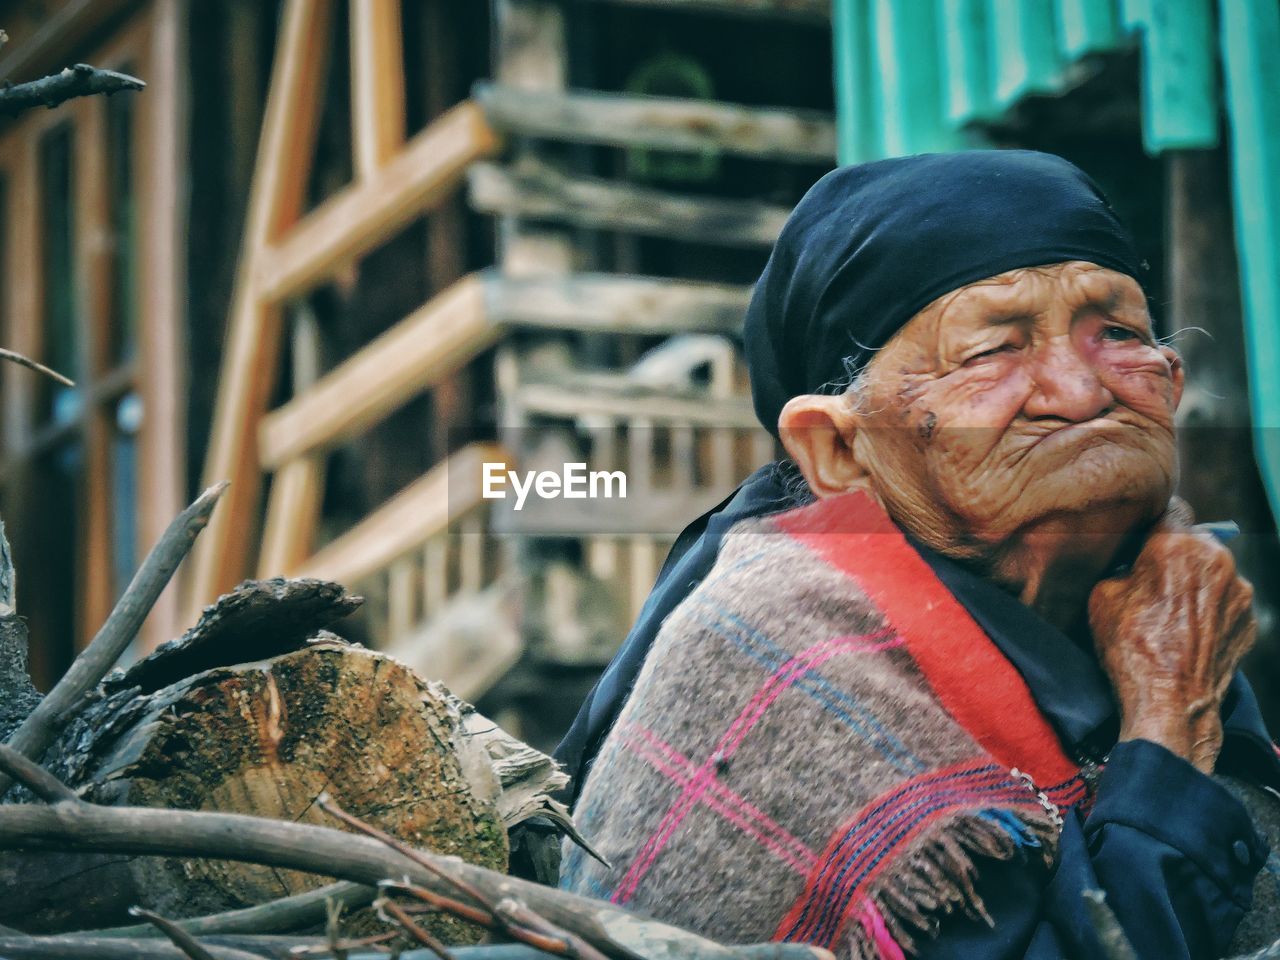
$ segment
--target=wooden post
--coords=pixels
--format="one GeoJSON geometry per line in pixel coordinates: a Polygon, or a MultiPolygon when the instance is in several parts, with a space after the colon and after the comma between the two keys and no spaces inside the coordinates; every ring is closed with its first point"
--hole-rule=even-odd
{"type": "Polygon", "coordinates": [[[1271,705],[1269,723],[1280,721],[1280,673],[1274,666],[1280,647],[1280,587],[1274,573],[1280,566],[1280,546],[1254,457],[1238,267],[1231,214],[1230,179],[1224,150],[1174,151],[1166,154],[1168,194],[1170,305],[1169,328],[1178,335],[1175,344],[1187,364],[1187,386],[1178,415],[1180,455],[1183,466],[1180,491],[1201,520],[1235,520],[1244,533],[1233,545],[1242,573],[1253,582],[1259,621],[1265,629],[1248,663],[1261,703],[1271,705]]]}
{"type": "Polygon", "coordinates": [[[318,125],[320,96],[326,63],[333,0],[289,0],[284,12],[246,222],[245,242],[236,282],[215,418],[204,475],[234,481],[194,557],[189,606],[196,607],[231,586],[242,575],[260,492],[256,428],[275,377],[280,343],[280,306],[261,299],[253,268],[256,258],[299,217],[307,179],[300,172],[308,167],[318,125]]]}
{"type": "MultiPolygon", "coordinates": [[[[147,227],[140,231],[138,344],[145,422],[140,433],[138,463],[140,486],[150,494],[138,503],[138,541],[144,549],[156,541],[186,503],[186,379],[180,358],[185,356],[187,278],[183,253],[187,248],[185,205],[187,160],[186,32],[187,5],[179,0],[155,0],[147,43],[148,93],[138,101],[143,117],[135,165],[135,184],[147,227]]],[[[181,632],[180,585],[171,584],[155,605],[139,639],[142,649],[149,649],[181,632]]]]}

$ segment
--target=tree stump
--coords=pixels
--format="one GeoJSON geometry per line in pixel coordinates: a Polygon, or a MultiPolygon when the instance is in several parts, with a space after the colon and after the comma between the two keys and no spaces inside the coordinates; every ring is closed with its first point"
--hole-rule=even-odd
{"type": "MultiPolygon", "coordinates": [[[[104,684],[100,698],[81,713],[45,758],[45,765],[94,803],[235,812],[338,826],[314,801],[325,792],[343,809],[407,842],[501,871],[507,867],[507,836],[501,806],[503,780],[481,738],[467,730],[467,706],[391,658],[331,637],[280,654],[264,641],[267,659],[208,667],[214,652],[244,659],[245,648],[228,637],[237,632],[216,616],[221,642],[211,645],[199,631],[104,684]],[[206,667],[178,680],[183,661],[206,667]]],[[[174,918],[243,907],[321,886],[328,878],[226,861],[22,854],[0,856],[1,923],[31,932],[52,932],[128,923],[127,908],[136,904],[174,918]]],[[[448,917],[432,916],[427,925],[449,943],[474,941],[476,930],[448,917]]],[[[271,607],[257,584],[259,613],[271,607]]]]}

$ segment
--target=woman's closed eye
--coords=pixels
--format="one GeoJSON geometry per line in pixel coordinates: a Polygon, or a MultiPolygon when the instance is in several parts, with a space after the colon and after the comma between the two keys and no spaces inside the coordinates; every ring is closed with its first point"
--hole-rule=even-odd
{"type": "Polygon", "coordinates": [[[980,351],[969,356],[963,361],[963,365],[968,365],[972,363],[981,361],[985,359],[989,359],[1002,353],[1016,349],[1017,345],[1012,342],[1004,342],[980,351]]]}
{"type": "Polygon", "coordinates": [[[1102,330],[1100,334],[1101,339],[1116,342],[1122,342],[1143,339],[1137,331],[1123,326],[1112,324],[1108,324],[1102,330]]]}

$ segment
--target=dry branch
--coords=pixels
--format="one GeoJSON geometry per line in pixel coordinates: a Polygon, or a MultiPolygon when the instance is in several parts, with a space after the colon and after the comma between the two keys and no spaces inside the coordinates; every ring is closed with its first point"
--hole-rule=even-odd
{"type": "MultiPolygon", "coordinates": [[[[106,808],[80,802],[65,802],[46,807],[22,803],[0,807],[0,849],[145,854],[232,859],[293,869],[374,885],[386,877],[407,877],[414,883],[444,896],[452,896],[457,886],[375,840],[330,828],[234,814],[137,808],[106,808]]],[[[608,956],[654,960],[725,960],[766,957],[776,960],[830,960],[829,952],[799,944],[770,944],[744,948],[723,946],[665,924],[641,919],[619,908],[420,851],[441,872],[475,887],[487,900],[519,899],[554,925],[571,930],[608,956]]]]}
{"type": "MultiPolygon", "coordinates": [[[[378,896],[375,888],[361,884],[341,881],[317,889],[246,908],[216,913],[205,916],[171,921],[191,934],[199,936],[225,934],[272,934],[316,926],[325,919],[327,901],[335,902],[348,909],[365,907],[378,896]]],[[[148,923],[129,926],[79,932],[80,936],[106,938],[148,937],[154,930],[148,923]]]]}
{"type": "MultiPolygon", "coordinates": [[[[83,701],[84,697],[113,666],[133,638],[209,518],[227,484],[222,482],[211,487],[172,521],[144,561],[98,633],[49,693],[8,739],[8,745],[23,756],[35,759],[47,748],[83,701]]],[[[0,798],[12,784],[11,777],[0,772],[0,798]]]]}
{"type": "Polygon", "coordinates": [[[38,106],[52,108],[70,99],[97,94],[109,95],[124,90],[141,90],[146,84],[137,78],[115,71],[99,69],[82,63],[65,68],[61,72],[30,82],[0,87],[0,113],[12,116],[38,106]]]}
{"type": "MultiPolygon", "coordinates": [[[[57,382],[69,387],[75,387],[74,381],[52,369],[15,351],[0,347],[0,360],[7,360],[33,370],[49,377],[57,382]]],[[[4,91],[0,91],[1,98],[4,91]]]]}
{"type": "MultiPolygon", "coordinates": [[[[192,960],[217,960],[214,956],[188,932],[177,926],[171,921],[159,915],[135,906],[130,912],[134,916],[142,917],[157,929],[185,955],[192,960]]],[[[256,955],[237,951],[247,960],[252,960],[256,955]]]]}
{"type": "MultiPolygon", "coordinates": [[[[179,948],[161,939],[105,940],[90,940],[64,936],[52,937],[0,937],[0,954],[7,960],[185,960],[190,956],[179,948]]],[[[228,947],[211,945],[205,949],[214,960],[263,960],[264,954],[228,947]]]]}
{"type": "Polygon", "coordinates": [[[394,901],[389,899],[382,899],[377,902],[379,911],[384,911],[410,935],[414,941],[425,947],[441,960],[455,960],[445,945],[417,924],[409,914],[394,901]]]}
{"type": "MultiPolygon", "coordinates": [[[[0,935],[0,954],[10,960],[173,960],[184,960],[186,955],[171,944],[160,939],[105,940],[98,938],[83,938],[69,935],[38,937],[0,935]]],[[[203,943],[218,960],[227,960],[227,950],[237,950],[255,959],[292,960],[333,957],[334,953],[323,938],[296,938],[272,936],[211,937],[203,943]]],[[[478,946],[451,948],[453,960],[547,960],[547,954],[522,944],[487,944],[478,946]]],[[[340,948],[348,952],[348,960],[377,960],[387,955],[373,952],[354,952],[384,938],[359,938],[341,941],[340,948]]],[[[436,960],[435,954],[425,949],[414,949],[400,954],[401,960],[436,960]]],[[[785,959],[791,955],[762,952],[752,960],[785,959]]]]}
{"type": "Polygon", "coordinates": [[[77,796],[73,791],[38,765],[7,745],[0,744],[0,770],[25,786],[41,799],[51,803],[67,800],[76,800],[77,796]]]}

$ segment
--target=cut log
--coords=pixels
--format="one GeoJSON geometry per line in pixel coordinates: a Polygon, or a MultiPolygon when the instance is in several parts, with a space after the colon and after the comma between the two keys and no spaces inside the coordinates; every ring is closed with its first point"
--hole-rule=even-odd
{"type": "MultiPolygon", "coordinates": [[[[463,736],[463,714],[457,701],[390,658],[338,641],[319,641],[303,649],[254,663],[214,668],[145,695],[124,689],[92,706],[73,727],[71,742],[57,745],[70,753],[53,766],[64,776],[72,769],[86,775],[71,782],[85,799],[106,804],[249,813],[281,819],[334,825],[314,803],[323,791],[350,812],[411,843],[501,870],[507,863],[506,831],[497,805],[502,786],[486,755],[463,736]]],[[[0,857],[0,888],[12,891],[0,903],[0,922],[32,932],[55,931],[128,922],[127,907],[136,904],[176,918],[240,907],[324,885],[325,877],[220,861],[27,854],[0,857]]],[[[454,943],[473,939],[460,922],[441,918],[437,933],[454,943]]]]}
{"type": "MultiPolygon", "coordinates": [[[[508,865],[507,827],[531,815],[557,811],[543,796],[565,782],[549,759],[514,741],[439,684],[429,683],[395,659],[345,642],[321,629],[359,604],[340,587],[325,581],[248,582],[212,606],[184,637],[105,681],[42,759],[45,766],[92,803],[245,813],[334,826],[334,821],[315,804],[322,792],[351,813],[407,842],[501,871],[508,865]]],[[[30,932],[56,932],[126,923],[133,904],[176,918],[239,908],[320,887],[324,876],[214,860],[43,853],[0,855],[0,923],[30,932]]],[[[451,944],[474,940],[477,931],[452,918],[437,915],[428,925],[451,944]]]]}
{"type": "Polygon", "coordinates": [[[4,532],[4,525],[0,521],[0,741],[6,740],[42,699],[31,682],[28,670],[28,638],[26,624],[16,613],[16,580],[10,547],[4,532]]]}

